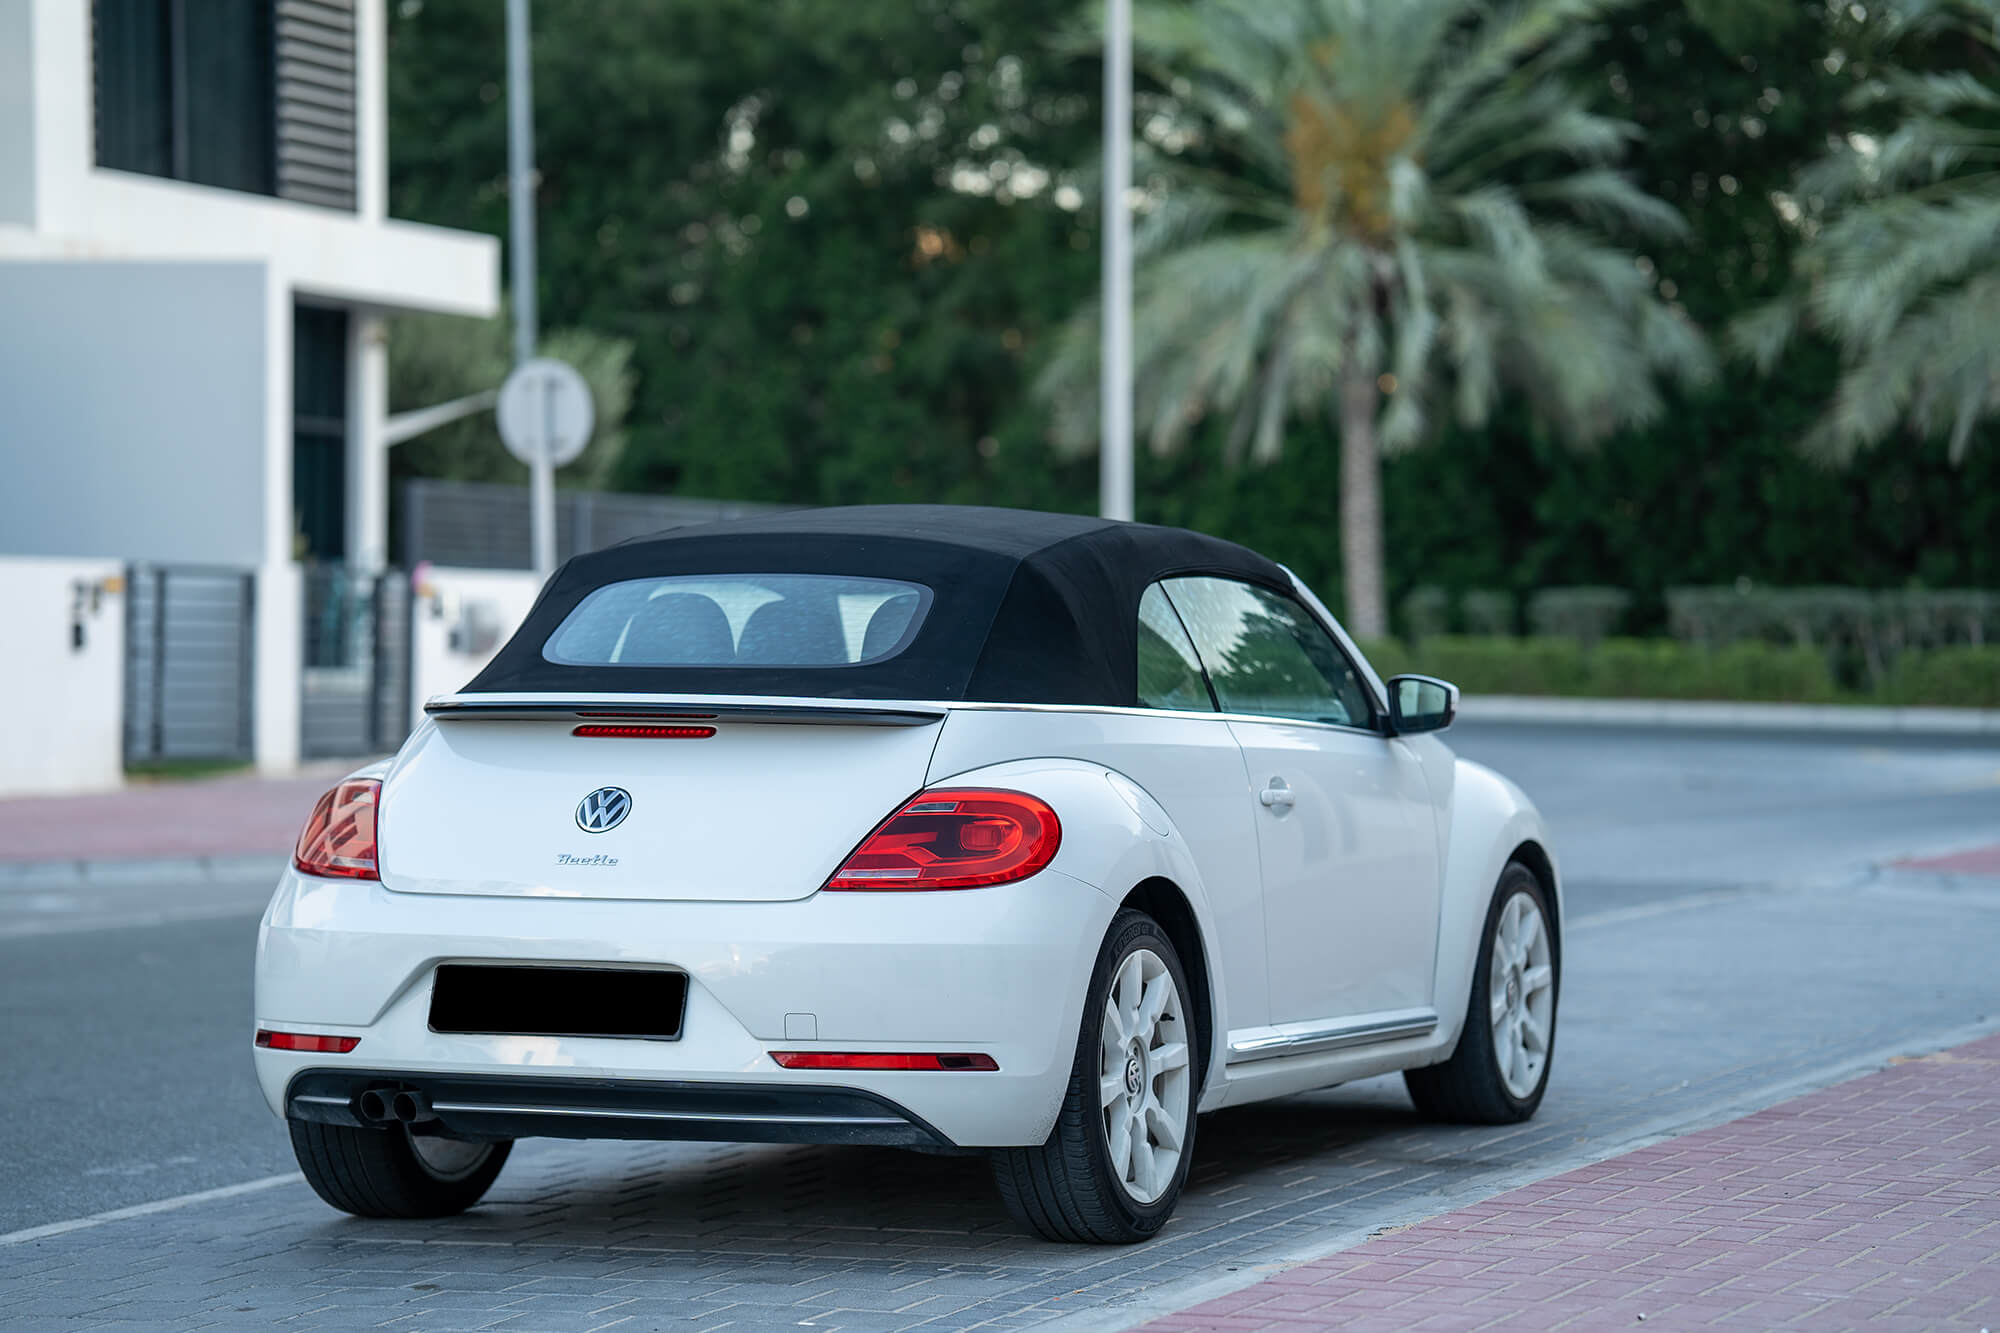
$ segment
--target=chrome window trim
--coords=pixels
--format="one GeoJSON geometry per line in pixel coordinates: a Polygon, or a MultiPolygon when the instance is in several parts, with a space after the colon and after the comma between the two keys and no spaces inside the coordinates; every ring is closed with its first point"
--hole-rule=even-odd
{"type": "Polygon", "coordinates": [[[1355,1047],[1425,1036],[1435,1030],[1439,1017],[1434,1010],[1426,1008],[1382,1013],[1341,1020],[1315,1020],[1231,1031],[1226,1063],[1234,1065],[1282,1057],[1324,1053],[1355,1047]]]}

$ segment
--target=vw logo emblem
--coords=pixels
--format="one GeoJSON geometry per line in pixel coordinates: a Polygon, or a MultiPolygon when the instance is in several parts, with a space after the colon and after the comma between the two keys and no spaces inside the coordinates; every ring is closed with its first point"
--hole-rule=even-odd
{"type": "Polygon", "coordinates": [[[576,811],[576,823],[584,831],[594,833],[606,832],[616,827],[626,818],[632,807],[632,799],[628,791],[618,787],[603,787],[591,792],[582,799],[576,811]]]}

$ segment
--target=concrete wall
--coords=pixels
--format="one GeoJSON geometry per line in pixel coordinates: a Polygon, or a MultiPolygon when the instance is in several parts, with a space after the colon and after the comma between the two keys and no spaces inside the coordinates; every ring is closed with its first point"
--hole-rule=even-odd
{"type": "Polygon", "coordinates": [[[203,263],[0,263],[0,554],[74,556],[111,552],[128,559],[251,566],[266,558],[267,348],[265,273],[259,265],[203,263]]]}
{"type": "Polygon", "coordinates": [[[36,170],[32,28],[33,8],[29,0],[0,0],[0,225],[32,225],[35,218],[36,170]]]}
{"type": "Polygon", "coordinates": [[[124,600],[111,586],[123,575],[118,561],[0,558],[0,604],[8,623],[0,658],[0,796],[57,794],[114,788],[122,782],[124,600]],[[74,626],[82,626],[82,646],[74,646],[74,626]]]}
{"type": "Polygon", "coordinates": [[[424,566],[417,571],[412,632],[412,723],[421,719],[423,702],[436,695],[456,692],[481,671],[525,617],[541,587],[540,580],[526,571],[481,570],[424,566]]]}

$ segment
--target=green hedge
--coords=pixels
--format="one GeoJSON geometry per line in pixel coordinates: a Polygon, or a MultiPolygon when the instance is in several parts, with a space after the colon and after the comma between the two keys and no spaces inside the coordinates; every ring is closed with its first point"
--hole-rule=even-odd
{"type": "Polygon", "coordinates": [[[1904,653],[1886,687],[1870,694],[1842,691],[1836,685],[1824,654],[1815,649],[1745,641],[1714,650],[1669,639],[1608,638],[1589,648],[1569,638],[1436,636],[1412,645],[1385,639],[1364,645],[1371,662],[1384,677],[1411,670],[1453,681],[1468,693],[1779,702],[1834,702],[2000,708],[2000,647],[1959,647],[1904,653]]]}
{"type": "Polygon", "coordinates": [[[2000,708],[2000,647],[1959,647],[1903,655],[1883,693],[1891,703],[1921,706],[1955,706],[2000,708]]]}

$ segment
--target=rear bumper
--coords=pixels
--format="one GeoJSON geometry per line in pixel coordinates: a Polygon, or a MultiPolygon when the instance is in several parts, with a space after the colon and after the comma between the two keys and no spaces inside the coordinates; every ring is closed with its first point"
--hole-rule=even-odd
{"type": "Polygon", "coordinates": [[[308,1072],[359,1070],[388,1082],[460,1078],[495,1084],[494,1104],[508,1088],[570,1096],[548,1079],[639,1100],[635,1109],[674,1112],[685,1099],[761,1088],[771,1095],[861,1095],[888,1105],[906,1127],[861,1127],[890,1137],[855,1139],[856,1126],[783,1124],[575,1114],[569,1102],[520,1118],[521,1132],[589,1137],[685,1137],[756,1141],[782,1129],[791,1141],[947,1143],[965,1147],[1042,1143],[1055,1121],[1074,1056],[1085,988],[1116,902],[1093,887],[1055,871],[996,889],[913,894],[825,893],[794,902],[722,903],[398,894],[371,882],[319,880],[288,872],[282,877],[259,934],[254,1017],[258,1028],[360,1037],[350,1057],[256,1048],[254,1058],[267,1103],[280,1115],[294,1112],[295,1081],[308,1072]],[[679,1040],[434,1033],[427,1022],[436,966],[450,962],[562,963],[671,968],[689,976],[685,1022],[679,1040]],[[980,1052],[994,1057],[998,1071],[816,1071],[780,1069],[771,1050],[980,1052]]]}
{"type": "Polygon", "coordinates": [[[950,1140],[915,1114],[885,1098],[860,1089],[763,1084],[556,1077],[438,1075],[389,1070],[311,1068],[294,1075],[285,1093],[287,1118],[360,1127],[378,1124],[360,1110],[360,1096],[369,1090],[418,1092],[443,1132],[466,1138],[504,1139],[546,1137],[858,1144],[949,1147],[950,1140]]]}

